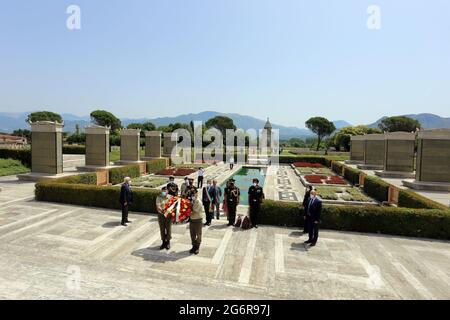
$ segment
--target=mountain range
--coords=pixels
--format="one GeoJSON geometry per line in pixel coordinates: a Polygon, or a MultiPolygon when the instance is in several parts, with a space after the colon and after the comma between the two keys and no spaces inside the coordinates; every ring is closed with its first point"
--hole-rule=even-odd
{"type": "MultiPolygon", "coordinates": [[[[231,118],[236,126],[245,130],[253,128],[260,129],[264,127],[266,120],[259,119],[254,117],[232,113],[223,113],[212,111],[205,111],[205,112],[185,114],[173,117],[143,118],[122,118],[121,121],[124,127],[131,123],[140,123],[148,121],[152,122],[157,126],[167,125],[171,123],[188,123],[191,121],[200,121],[204,122],[216,116],[221,115],[226,116],[231,118]]],[[[0,113],[0,132],[11,132],[16,129],[28,129],[29,127],[25,120],[30,112],[22,113],[0,113]]],[[[272,123],[272,128],[280,130],[280,139],[288,139],[294,137],[303,137],[312,136],[313,134],[309,129],[303,128],[284,126],[272,123]]],[[[81,129],[91,124],[90,116],[81,117],[70,114],[64,113],[60,115],[63,117],[65,124],[64,130],[68,132],[74,132],[77,123],[81,129]]],[[[342,119],[334,122],[336,127],[340,128],[344,126],[351,125],[342,119]]]]}
{"type": "MultiPolygon", "coordinates": [[[[167,125],[171,123],[188,123],[191,121],[200,121],[205,122],[209,119],[219,115],[230,117],[236,126],[245,130],[253,128],[259,129],[264,127],[266,120],[260,119],[250,116],[233,113],[223,113],[212,111],[205,111],[205,112],[185,114],[174,117],[142,118],[133,118],[135,119],[125,118],[121,119],[123,127],[134,122],[142,122],[149,121],[153,123],[157,126],[167,125]]],[[[11,132],[16,129],[30,129],[25,120],[30,112],[17,113],[9,112],[0,112],[0,132],[11,132]]],[[[432,114],[422,113],[424,114],[411,114],[406,116],[419,120],[425,129],[440,128],[450,128],[450,118],[445,118],[432,114]]],[[[280,129],[280,139],[287,139],[295,137],[306,137],[314,135],[309,129],[289,126],[272,123],[273,129],[280,129]]],[[[81,129],[91,124],[90,116],[78,116],[66,113],[61,114],[65,122],[65,126],[64,130],[68,132],[74,132],[77,123],[81,129]]],[[[350,125],[350,123],[344,120],[333,121],[337,129],[350,125]]],[[[368,125],[371,127],[377,127],[384,117],[368,125]]]]}

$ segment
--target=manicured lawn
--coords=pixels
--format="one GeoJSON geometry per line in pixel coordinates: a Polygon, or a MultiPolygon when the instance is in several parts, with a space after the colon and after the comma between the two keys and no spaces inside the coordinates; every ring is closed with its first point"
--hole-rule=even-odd
{"type": "Polygon", "coordinates": [[[362,192],[359,188],[353,187],[316,187],[317,192],[319,197],[325,200],[341,200],[350,201],[369,202],[374,201],[362,192]]]}
{"type": "Polygon", "coordinates": [[[8,159],[0,159],[0,176],[4,176],[13,175],[17,174],[30,172],[30,169],[24,166],[23,165],[20,161],[16,160],[8,159]]]}
{"type": "MultiPolygon", "coordinates": [[[[120,151],[119,149],[117,150],[112,150],[110,153],[110,161],[112,162],[119,161],[120,159],[120,151]]],[[[141,157],[145,156],[145,149],[140,149],[141,157]]]]}
{"type": "Polygon", "coordinates": [[[145,177],[136,178],[132,179],[132,186],[140,187],[155,188],[167,183],[168,183],[168,179],[166,178],[155,177],[143,176],[145,177]]]}

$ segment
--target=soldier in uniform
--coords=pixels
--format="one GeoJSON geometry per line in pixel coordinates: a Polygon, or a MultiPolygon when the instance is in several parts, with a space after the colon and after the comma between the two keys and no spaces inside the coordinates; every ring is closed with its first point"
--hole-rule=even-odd
{"type": "Polygon", "coordinates": [[[158,222],[159,224],[162,243],[159,250],[165,249],[170,250],[171,231],[172,223],[170,219],[164,216],[164,209],[166,204],[170,197],[167,192],[168,188],[164,186],[161,190],[161,194],[157,196],[156,201],[156,207],[158,214],[158,222]]]}
{"type": "Polygon", "coordinates": [[[253,179],[253,184],[249,189],[248,194],[248,198],[250,210],[250,218],[252,226],[253,227],[257,228],[258,218],[259,213],[261,204],[264,198],[263,188],[259,185],[259,180],[256,178],[253,179]]]}
{"type": "Polygon", "coordinates": [[[231,226],[235,224],[236,212],[237,205],[239,204],[240,196],[240,192],[239,188],[235,185],[235,181],[234,179],[230,179],[227,186],[224,191],[225,195],[225,200],[227,205],[228,213],[228,219],[229,221],[228,226],[231,226]]]}
{"type": "Polygon", "coordinates": [[[169,179],[169,183],[167,185],[167,190],[169,195],[172,196],[177,196],[178,194],[178,189],[179,191],[178,185],[173,181],[175,180],[173,176],[172,175],[169,179]]]}
{"type": "Polygon", "coordinates": [[[194,194],[198,193],[197,192],[197,188],[194,185],[194,180],[193,178],[189,178],[188,180],[188,184],[185,191],[185,198],[192,202],[193,200],[194,194]]]}
{"type": "Polygon", "coordinates": [[[180,196],[184,198],[186,198],[186,189],[189,183],[188,182],[188,177],[186,177],[185,176],[184,181],[181,185],[180,192],[180,196]]]}

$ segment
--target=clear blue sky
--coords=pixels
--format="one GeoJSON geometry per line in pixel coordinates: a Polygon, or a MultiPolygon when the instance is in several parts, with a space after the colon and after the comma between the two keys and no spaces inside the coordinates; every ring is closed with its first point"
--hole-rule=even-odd
{"type": "Polygon", "coordinates": [[[87,115],[95,108],[109,109],[121,117],[152,117],[209,110],[246,114],[262,118],[269,116],[274,123],[303,127],[305,120],[311,116],[322,115],[332,120],[344,119],[354,124],[371,122],[384,115],[429,112],[450,117],[450,0],[339,0],[126,0],[28,0],[2,1],[0,5],[0,111],[18,112],[44,108],[59,112],[87,115]],[[81,7],[81,30],[71,31],[66,28],[66,9],[72,3],[81,7]],[[368,17],[366,10],[371,3],[381,7],[381,30],[369,30],[366,25],[368,17]]]}

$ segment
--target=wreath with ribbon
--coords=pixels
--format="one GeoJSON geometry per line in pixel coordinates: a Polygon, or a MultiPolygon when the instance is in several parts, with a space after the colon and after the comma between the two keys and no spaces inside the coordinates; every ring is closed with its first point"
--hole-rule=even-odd
{"type": "Polygon", "coordinates": [[[164,216],[169,219],[174,223],[184,222],[191,214],[191,202],[187,199],[179,197],[171,197],[165,205],[164,210],[164,216]]]}

